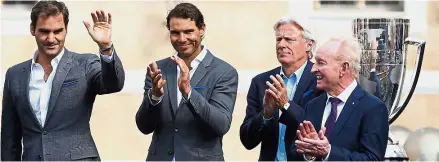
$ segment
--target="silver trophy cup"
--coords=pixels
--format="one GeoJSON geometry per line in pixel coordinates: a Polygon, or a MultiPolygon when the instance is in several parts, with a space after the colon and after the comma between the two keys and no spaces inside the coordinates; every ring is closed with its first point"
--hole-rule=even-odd
{"type": "MultiPolygon", "coordinates": [[[[364,89],[382,100],[388,108],[389,124],[393,123],[403,111],[411,99],[417,83],[421,69],[425,46],[426,41],[408,38],[410,23],[409,19],[401,18],[355,18],[352,23],[354,36],[358,41],[362,48],[361,57],[361,68],[358,80],[360,84],[364,89]],[[407,45],[412,45],[417,46],[417,57],[414,70],[411,81],[404,80],[407,62],[407,45]],[[410,87],[408,93],[402,98],[403,87],[410,87]],[[410,86],[405,86],[406,83],[410,86]]],[[[409,160],[405,151],[398,143],[398,140],[393,137],[389,131],[389,137],[388,144],[385,156],[386,160],[409,160]]]]}

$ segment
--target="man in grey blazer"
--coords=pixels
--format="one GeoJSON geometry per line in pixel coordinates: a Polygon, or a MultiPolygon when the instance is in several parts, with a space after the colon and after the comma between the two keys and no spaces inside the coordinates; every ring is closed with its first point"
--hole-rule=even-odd
{"type": "Polygon", "coordinates": [[[204,36],[205,26],[203,16],[195,5],[188,3],[181,3],[171,10],[167,18],[167,26],[170,32],[171,43],[177,52],[174,56],[153,63],[148,66],[144,89],[145,91],[143,101],[136,115],[136,121],[138,129],[145,134],[153,133],[152,141],[150,145],[147,160],[152,161],[196,161],[200,160],[219,161],[224,160],[222,148],[222,138],[228,131],[231,125],[233,111],[236,97],[238,82],[238,74],[234,67],[214,56],[205,46],[201,45],[201,41],[204,36]]]}
{"type": "Polygon", "coordinates": [[[89,123],[94,101],[97,94],[107,94],[117,92],[123,88],[125,75],[122,64],[115,51],[111,42],[111,14],[106,15],[102,10],[92,14],[93,26],[86,22],[84,24],[93,40],[98,44],[102,58],[92,54],[80,54],[66,50],[64,44],[69,17],[68,10],[64,3],[53,1],[40,1],[32,9],[30,30],[36,41],[38,48],[31,59],[7,69],[6,77],[3,92],[1,136],[1,160],[10,161],[26,160],[33,161],[43,160],[48,161],[93,160],[101,160],[91,135],[89,123]]]}

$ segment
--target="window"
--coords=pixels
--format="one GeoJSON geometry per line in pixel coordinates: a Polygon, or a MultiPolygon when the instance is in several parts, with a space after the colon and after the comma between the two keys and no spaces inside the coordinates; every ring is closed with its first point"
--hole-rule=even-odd
{"type": "Polygon", "coordinates": [[[34,6],[37,2],[37,0],[2,0],[1,3],[2,3],[2,7],[6,7],[11,6],[9,7],[16,6],[23,6],[30,7],[30,8],[34,6]]]}
{"type": "Polygon", "coordinates": [[[330,0],[318,0],[314,1],[314,8],[315,10],[324,11],[330,10],[332,11],[341,9],[348,10],[369,11],[391,11],[400,12],[404,11],[404,1],[402,0],[353,0],[349,1],[345,0],[340,1],[330,0]]]}

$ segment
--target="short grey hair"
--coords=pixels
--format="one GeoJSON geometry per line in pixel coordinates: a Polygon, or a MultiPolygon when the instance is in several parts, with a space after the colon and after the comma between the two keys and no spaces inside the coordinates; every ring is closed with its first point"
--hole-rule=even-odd
{"type": "Polygon", "coordinates": [[[358,77],[361,66],[360,64],[361,54],[361,47],[357,40],[352,37],[333,37],[328,41],[335,41],[340,42],[340,44],[337,55],[338,55],[337,59],[341,61],[344,57],[349,64],[349,68],[356,79],[358,77]]]}
{"type": "Polygon", "coordinates": [[[282,18],[278,21],[275,23],[274,27],[273,27],[276,32],[280,26],[289,23],[297,27],[301,32],[302,37],[306,40],[312,42],[311,49],[310,51],[307,51],[307,53],[310,60],[313,56],[313,51],[315,50],[317,41],[312,37],[312,33],[308,30],[310,29],[305,28],[305,26],[294,19],[290,17],[285,17],[283,18],[282,18]]]}

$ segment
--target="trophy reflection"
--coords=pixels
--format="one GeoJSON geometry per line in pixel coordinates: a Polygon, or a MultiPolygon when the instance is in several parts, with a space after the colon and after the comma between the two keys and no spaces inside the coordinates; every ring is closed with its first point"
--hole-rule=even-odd
{"type": "MultiPolygon", "coordinates": [[[[379,98],[386,104],[389,114],[389,124],[392,124],[404,110],[411,98],[416,87],[421,69],[425,46],[426,41],[408,38],[410,23],[409,19],[401,18],[355,18],[352,23],[354,36],[362,47],[361,60],[361,68],[358,80],[360,85],[367,91],[379,98]],[[417,58],[412,76],[412,80],[404,80],[407,62],[407,45],[412,45],[417,46],[417,58]],[[408,84],[409,90],[403,99],[402,97],[402,91],[405,84],[408,84]]],[[[395,139],[389,131],[389,138],[385,156],[386,160],[409,160],[405,151],[398,143],[398,139],[395,139]]]]}

